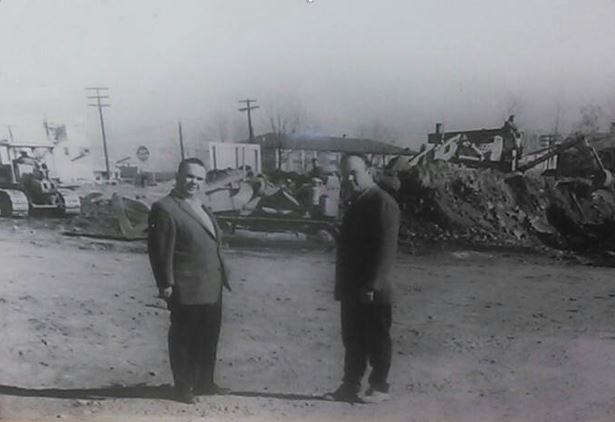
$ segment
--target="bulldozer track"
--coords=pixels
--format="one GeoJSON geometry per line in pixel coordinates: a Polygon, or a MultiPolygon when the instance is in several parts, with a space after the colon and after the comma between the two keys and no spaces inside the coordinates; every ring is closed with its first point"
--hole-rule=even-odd
{"type": "Polygon", "coordinates": [[[14,189],[0,189],[0,217],[27,217],[29,213],[29,202],[27,196],[22,191],[14,189]]]}

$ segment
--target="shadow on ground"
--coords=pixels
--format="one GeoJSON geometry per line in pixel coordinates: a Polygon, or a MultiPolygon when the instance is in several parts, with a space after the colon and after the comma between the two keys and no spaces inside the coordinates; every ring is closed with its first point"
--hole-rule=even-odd
{"type": "MultiPolygon", "coordinates": [[[[168,384],[153,386],[139,384],[132,386],[113,386],[97,388],[66,389],[50,388],[39,389],[25,388],[14,386],[0,385],[0,395],[45,398],[68,399],[96,400],[129,398],[148,399],[157,399],[174,400],[174,390],[172,386],[168,384]]],[[[253,398],[269,398],[285,400],[318,401],[329,401],[326,397],[322,396],[298,394],[293,393],[257,392],[249,391],[231,391],[223,395],[253,398]]]]}

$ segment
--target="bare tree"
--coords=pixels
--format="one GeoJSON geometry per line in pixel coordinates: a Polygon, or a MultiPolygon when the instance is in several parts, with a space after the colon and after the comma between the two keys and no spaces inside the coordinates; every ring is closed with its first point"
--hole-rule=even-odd
{"type": "Polygon", "coordinates": [[[247,132],[245,122],[240,116],[235,116],[232,111],[230,111],[226,110],[220,110],[210,117],[205,125],[203,125],[199,132],[199,136],[202,142],[229,142],[242,141],[247,139],[247,132]]]}
{"type": "Polygon", "coordinates": [[[214,116],[212,124],[213,128],[213,132],[220,143],[221,142],[226,142],[229,138],[229,120],[227,115],[223,112],[219,112],[214,116]]]}
{"type": "Polygon", "coordinates": [[[607,118],[608,116],[610,122],[615,122],[615,95],[610,95],[607,101],[607,108],[608,106],[607,114],[607,118]]]}
{"type": "Polygon", "coordinates": [[[282,143],[284,138],[290,134],[296,133],[307,128],[308,115],[307,110],[301,101],[295,98],[288,97],[271,104],[264,106],[265,111],[264,124],[268,129],[274,138],[278,156],[278,166],[280,166],[283,160],[282,153],[283,155],[282,143]]]}
{"type": "Polygon", "coordinates": [[[242,142],[246,141],[249,137],[248,129],[243,116],[238,113],[235,115],[231,115],[231,119],[229,121],[229,135],[231,140],[242,142]]]}
{"type": "Polygon", "coordinates": [[[361,124],[358,128],[358,137],[393,143],[400,137],[400,130],[392,124],[387,124],[378,118],[376,118],[369,123],[361,124]]]}
{"type": "Polygon", "coordinates": [[[594,135],[599,132],[600,128],[600,121],[603,116],[603,112],[601,107],[595,104],[590,104],[585,106],[581,107],[580,112],[581,116],[579,122],[575,126],[575,132],[579,134],[590,135],[594,135]]]}
{"type": "Polygon", "coordinates": [[[266,125],[273,134],[285,134],[299,132],[307,127],[308,114],[306,108],[301,101],[295,98],[288,97],[284,99],[268,105],[265,113],[266,125]]]}
{"type": "Polygon", "coordinates": [[[286,117],[281,114],[272,114],[267,117],[269,130],[274,134],[278,136],[286,135],[288,132],[289,122],[286,117]]]}
{"type": "Polygon", "coordinates": [[[522,98],[515,94],[510,94],[507,99],[504,105],[503,113],[501,116],[501,120],[504,121],[510,116],[513,115],[517,117],[521,114],[524,107],[524,102],[522,98]]]}
{"type": "Polygon", "coordinates": [[[226,142],[230,140],[230,123],[228,115],[225,111],[220,110],[215,114],[209,118],[207,124],[203,126],[199,133],[199,135],[203,142],[213,141],[218,142],[226,142]]]}

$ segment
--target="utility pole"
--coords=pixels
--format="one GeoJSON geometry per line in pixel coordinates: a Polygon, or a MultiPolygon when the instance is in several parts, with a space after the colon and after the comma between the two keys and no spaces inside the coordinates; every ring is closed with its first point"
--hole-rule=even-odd
{"type": "Polygon", "coordinates": [[[250,143],[254,143],[254,134],[252,125],[251,114],[251,110],[257,109],[260,107],[257,105],[251,105],[251,103],[254,103],[258,100],[254,99],[248,99],[244,100],[240,100],[239,103],[245,103],[246,107],[239,108],[238,111],[245,112],[247,111],[248,122],[249,134],[249,139],[250,143]]]}
{"type": "Polygon", "coordinates": [[[185,154],[183,140],[183,136],[181,120],[179,123],[178,121],[179,140],[180,150],[181,158],[182,162],[185,158],[185,154]]]}
{"type": "Polygon", "coordinates": [[[12,130],[12,126],[11,125],[7,125],[7,129],[8,129],[9,136],[11,143],[14,143],[14,138],[12,130]]]}
{"type": "Polygon", "coordinates": [[[98,108],[102,135],[104,156],[105,156],[105,161],[107,180],[111,179],[106,137],[102,108],[111,106],[108,104],[103,104],[100,99],[108,99],[109,95],[101,95],[101,91],[108,94],[109,88],[103,87],[89,87],[85,90],[91,91],[95,91],[96,94],[91,96],[87,96],[88,99],[96,99],[96,104],[88,104],[88,106],[94,107],[98,108]]]}
{"type": "Polygon", "coordinates": [[[561,107],[558,101],[557,107],[556,118],[555,120],[554,135],[558,135],[560,119],[560,115],[561,107]]]}

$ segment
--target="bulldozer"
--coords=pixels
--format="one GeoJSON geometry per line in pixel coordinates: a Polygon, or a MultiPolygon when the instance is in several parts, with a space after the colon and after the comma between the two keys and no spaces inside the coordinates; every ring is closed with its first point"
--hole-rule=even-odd
{"type": "Polygon", "coordinates": [[[577,135],[526,155],[518,167],[518,172],[523,173],[556,157],[554,168],[547,168],[542,174],[546,176],[553,176],[561,178],[575,178],[586,179],[595,189],[611,187],[614,180],[612,170],[604,164],[605,155],[601,156],[586,135],[577,135]]]}
{"type": "Polygon", "coordinates": [[[0,141],[0,217],[25,217],[42,213],[46,213],[54,215],[74,215],[80,213],[80,200],[77,194],[69,189],[59,187],[57,183],[49,177],[49,169],[44,161],[28,153],[41,148],[47,152],[51,152],[55,146],[23,145],[12,144],[5,141],[0,141]]]}

